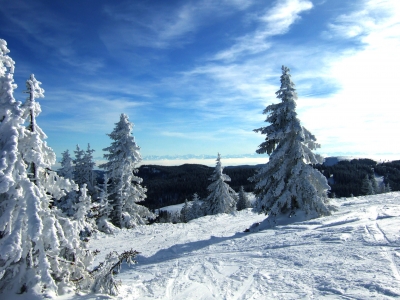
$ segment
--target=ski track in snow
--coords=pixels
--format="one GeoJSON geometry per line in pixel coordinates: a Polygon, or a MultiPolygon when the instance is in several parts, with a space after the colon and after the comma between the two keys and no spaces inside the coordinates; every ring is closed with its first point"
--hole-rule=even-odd
{"type": "MultiPolygon", "coordinates": [[[[120,293],[115,299],[279,299],[387,299],[400,298],[400,191],[376,196],[337,199],[338,210],[330,216],[281,226],[253,233],[242,232],[255,222],[260,222],[265,219],[264,215],[255,214],[248,210],[229,215],[208,216],[183,224],[155,224],[148,226],[142,226],[129,230],[120,230],[113,235],[99,234],[90,241],[90,248],[102,250],[96,261],[102,260],[107,253],[113,250],[121,252],[132,248],[142,253],[137,257],[138,264],[130,267],[125,264],[117,278],[121,280],[120,293]]],[[[61,299],[109,299],[104,295],[69,296],[61,299]]]]}

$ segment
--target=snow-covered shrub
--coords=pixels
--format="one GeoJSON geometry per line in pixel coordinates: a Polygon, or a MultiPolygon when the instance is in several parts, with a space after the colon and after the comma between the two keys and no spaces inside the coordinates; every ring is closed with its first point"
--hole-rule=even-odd
{"type": "Polygon", "coordinates": [[[180,223],[182,222],[180,213],[179,211],[173,212],[172,212],[165,210],[159,210],[158,213],[157,217],[155,221],[157,223],[171,223],[175,224],[180,223]]]}
{"type": "Polygon", "coordinates": [[[118,295],[118,282],[115,280],[114,275],[120,272],[120,269],[123,262],[126,262],[128,265],[136,263],[135,258],[139,252],[133,250],[129,250],[119,254],[115,251],[108,254],[105,261],[90,272],[94,282],[92,286],[92,291],[98,293],[106,293],[112,295],[118,295]]]}

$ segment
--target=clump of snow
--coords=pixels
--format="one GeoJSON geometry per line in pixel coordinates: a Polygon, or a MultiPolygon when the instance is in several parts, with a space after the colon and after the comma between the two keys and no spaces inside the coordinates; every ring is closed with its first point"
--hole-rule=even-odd
{"type": "MultiPolygon", "coordinates": [[[[163,207],[158,209],[158,211],[167,211],[171,213],[176,213],[181,211],[184,205],[184,203],[180,203],[182,204],[177,204],[163,207]]],[[[189,202],[191,202],[190,200],[189,202]]]]}

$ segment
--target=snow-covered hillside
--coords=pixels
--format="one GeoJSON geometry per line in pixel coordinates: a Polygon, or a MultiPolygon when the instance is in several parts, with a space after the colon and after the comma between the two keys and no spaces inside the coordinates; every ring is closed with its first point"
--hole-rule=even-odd
{"type": "MultiPolygon", "coordinates": [[[[339,210],[331,216],[283,226],[254,233],[243,233],[252,223],[262,221],[265,216],[255,214],[248,210],[229,215],[225,214],[205,217],[183,224],[156,224],[149,226],[140,226],[132,230],[120,230],[114,235],[99,234],[90,243],[91,248],[101,250],[98,260],[102,259],[106,253],[115,250],[120,252],[131,248],[141,252],[137,259],[139,264],[129,267],[125,265],[118,277],[121,281],[120,294],[116,299],[337,299],[388,299],[400,297],[400,192],[354,198],[338,199],[339,210]]],[[[92,294],[82,299],[100,299],[92,294]]],[[[61,299],[80,299],[79,296],[64,297],[61,299]]]]}

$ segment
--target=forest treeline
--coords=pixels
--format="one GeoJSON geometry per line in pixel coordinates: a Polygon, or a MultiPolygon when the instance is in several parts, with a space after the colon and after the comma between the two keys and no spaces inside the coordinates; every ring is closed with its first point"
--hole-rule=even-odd
{"type": "MultiPolygon", "coordinates": [[[[209,179],[213,172],[214,168],[199,164],[185,164],[178,166],[142,165],[138,170],[137,176],[143,179],[142,185],[147,188],[147,198],[141,204],[151,209],[156,209],[161,207],[183,203],[186,199],[190,201],[194,193],[197,193],[200,198],[204,199],[208,194],[207,188],[211,181],[209,179]]],[[[224,173],[228,175],[231,179],[229,186],[237,193],[242,185],[246,192],[253,192],[254,188],[254,183],[249,181],[248,178],[254,175],[256,171],[261,165],[248,166],[247,164],[242,166],[228,166],[224,168],[224,173]]],[[[100,183],[102,176],[102,171],[97,171],[100,183]]]]}
{"type": "MultiPolygon", "coordinates": [[[[183,203],[187,199],[190,201],[195,192],[202,199],[207,196],[207,187],[210,183],[209,179],[214,169],[214,168],[199,164],[186,164],[178,166],[143,165],[137,169],[139,170],[137,175],[143,179],[143,184],[147,189],[147,197],[142,204],[150,209],[155,209],[171,205],[183,203]]],[[[379,163],[370,159],[354,159],[340,161],[333,165],[320,164],[315,166],[328,180],[331,190],[329,194],[330,197],[341,197],[360,196],[366,194],[362,191],[362,187],[366,174],[371,181],[376,177],[382,177],[382,181],[377,181],[378,189],[382,184],[389,185],[392,191],[400,191],[400,160],[396,161],[379,163]]],[[[254,192],[254,183],[248,180],[263,165],[226,166],[223,171],[231,178],[230,185],[237,193],[242,185],[246,192],[254,192]]]]}
{"type": "Polygon", "coordinates": [[[341,197],[360,196],[368,194],[362,189],[367,175],[373,186],[376,183],[378,190],[374,192],[377,193],[381,190],[388,187],[393,191],[400,191],[400,160],[380,163],[370,159],[354,159],[352,160],[344,160],[330,166],[324,165],[325,164],[315,166],[328,180],[331,189],[329,193],[330,197],[341,197]],[[381,180],[376,180],[376,177],[381,177],[381,180]]]}

